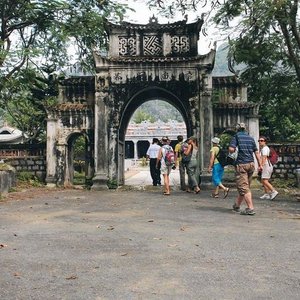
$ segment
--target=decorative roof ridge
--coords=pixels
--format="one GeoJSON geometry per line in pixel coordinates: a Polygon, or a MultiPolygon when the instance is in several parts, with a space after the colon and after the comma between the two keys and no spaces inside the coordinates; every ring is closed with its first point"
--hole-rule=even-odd
{"type": "Polygon", "coordinates": [[[111,62],[130,62],[134,63],[139,62],[179,62],[190,61],[194,61],[205,58],[210,54],[208,53],[209,54],[205,54],[194,56],[189,57],[173,56],[158,57],[140,56],[135,56],[137,57],[132,56],[126,57],[127,56],[118,57],[114,57],[100,56],[101,59],[111,62]]]}
{"type": "Polygon", "coordinates": [[[241,79],[239,79],[241,78],[235,75],[226,75],[228,76],[224,75],[226,76],[213,76],[213,79],[214,83],[221,83],[225,84],[230,83],[243,83],[241,79]]]}
{"type": "Polygon", "coordinates": [[[200,24],[202,26],[203,22],[204,22],[202,18],[198,18],[195,22],[187,23],[187,20],[182,20],[171,23],[163,23],[153,22],[150,17],[149,23],[146,24],[132,23],[124,21],[119,24],[113,23],[107,20],[106,24],[105,25],[107,29],[112,28],[120,28],[124,29],[124,27],[126,27],[132,29],[160,29],[164,28],[166,29],[170,28],[175,29],[173,28],[187,27],[185,26],[190,27],[196,26],[197,28],[200,24]]]}

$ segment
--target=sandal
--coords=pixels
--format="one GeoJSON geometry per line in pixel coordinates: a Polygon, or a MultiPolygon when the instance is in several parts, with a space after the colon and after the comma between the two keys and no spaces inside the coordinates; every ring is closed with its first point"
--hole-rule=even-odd
{"type": "Polygon", "coordinates": [[[163,195],[170,195],[170,193],[164,192],[163,195]]]}
{"type": "Polygon", "coordinates": [[[228,189],[224,190],[224,195],[223,199],[225,199],[227,197],[230,190],[230,188],[226,188],[228,189]]]}
{"type": "Polygon", "coordinates": [[[194,192],[197,194],[202,190],[200,189],[199,189],[194,192]]]}
{"type": "Polygon", "coordinates": [[[219,198],[219,194],[218,193],[214,194],[216,193],[212,193],[211,196],[211,197],[215,198],[219,198]]]}

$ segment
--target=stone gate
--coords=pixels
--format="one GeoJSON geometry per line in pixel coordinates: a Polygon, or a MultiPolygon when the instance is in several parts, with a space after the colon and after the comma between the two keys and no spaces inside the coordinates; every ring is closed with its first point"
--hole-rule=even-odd
{"type": "MultiPolygon", "coordinates": [[[[188,136],[196,136],[199,142],[199,155],[200,167],[204,171],[208,164],[209,156],[209,151],[214,130],[214,115],[218,109],[218,105],[214,110],[212,98],[212,72],[216,53],[215,48],[205,55],[198,55],[198,46],[199,34],[203,21],[200,19],[193,23],[182,21],[160,25],[153,16],[146,25],[126,23],[119,25],[107,23],[106,30],[109,41],[109,49],[106,55],[95,52],[94,56],[96,71],[96,76],[89,76],[71,77],[62,82],[58,106],[49,109],[48,116],[47,147],[47,184],[67,184],[72,181],[72,164],[70,160],[73,137],[80,133],[86,137],[87,167],[86,175],[92,178],[94,189],[106,188],[109,181],[116,186],[124,184],[124,171],[125,133],[131,117],[136,109],[144,102],[157,99],[166,101],[173,105],[181,113],[186,124],[188,136]]],[[[235,104],[233,114],[224,118],[224,123],[242,121],[248,123],[246,115],[253,115],[254,107],[248,106],[241,111],[235,104]]],[[[240,101],[241,95],[235,85],[235,94],[233,100],[240,101]]]]}

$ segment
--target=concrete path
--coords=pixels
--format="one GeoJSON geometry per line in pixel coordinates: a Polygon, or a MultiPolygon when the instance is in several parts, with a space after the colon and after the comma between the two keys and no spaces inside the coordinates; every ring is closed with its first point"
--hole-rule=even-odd
{"type": "MultiPolygon", "coordinates": [[[[140,187],[147,186],[151,186],[152,184],[152,179],[150,173],[149,168],[137,168],[129,171],[125,172],[125,185],[136,186],[140,187]]],[[[179,187],[180,183],[179,171],[177,168],[176,170],[172,170],[170,174],[170,185],[171,185],[173,189],[177,189],[179,187]]],[[[161,176],[161,181],[163,184],[163,176],[161,176]]],[[[186,178],[186,183],[187,181],[187,176],[186,178]]]]}
{"type": "Polygon", "coordinates": [[[231,207],[237,192],[232,191],[227,199],[212,199],[208,190],[197,195],[174,190],[171,196],[162,196],[162,187],[153,187],[140,191],[119,190],[115,191],[58,190],[36,189],[17,194],[13,193],[5,200],[0,202],[0,295],[3,300],[22,299],[50,300],[57,299],[180,299],[300,299],[300,203],[282,194],[274,202],[258,200],[259,192],[255,191],[255,202],[257,214],[253,216],[242,216],[231,211],[231,207]]]}

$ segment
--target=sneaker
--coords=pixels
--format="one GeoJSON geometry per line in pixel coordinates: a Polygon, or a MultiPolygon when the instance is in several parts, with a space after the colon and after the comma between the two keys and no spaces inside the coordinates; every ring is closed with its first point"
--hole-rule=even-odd
{"type": "Polygon", "coordinates": [[[238,212],[240,212],[240,207],[235,204],[233,206],[233,211],[238,212]]]}
{"type": "Polygon", "coordinates": [[[270,199],[270,194],[265,193],[265,194],[258,198],[263,199],[270,199]]]}
{"type": "Polygon", "coordinates": [[[277,197],[278,194],[278,191],[274,190],[270,195],[270,198],[268,199],[273,200],[277,197]]]}
{"type": "Polygon", "coordinates": [[[239,213],[242,215],[255,215],[255,213],[254,209],[251,209],[247,208],[239,213]]]}

